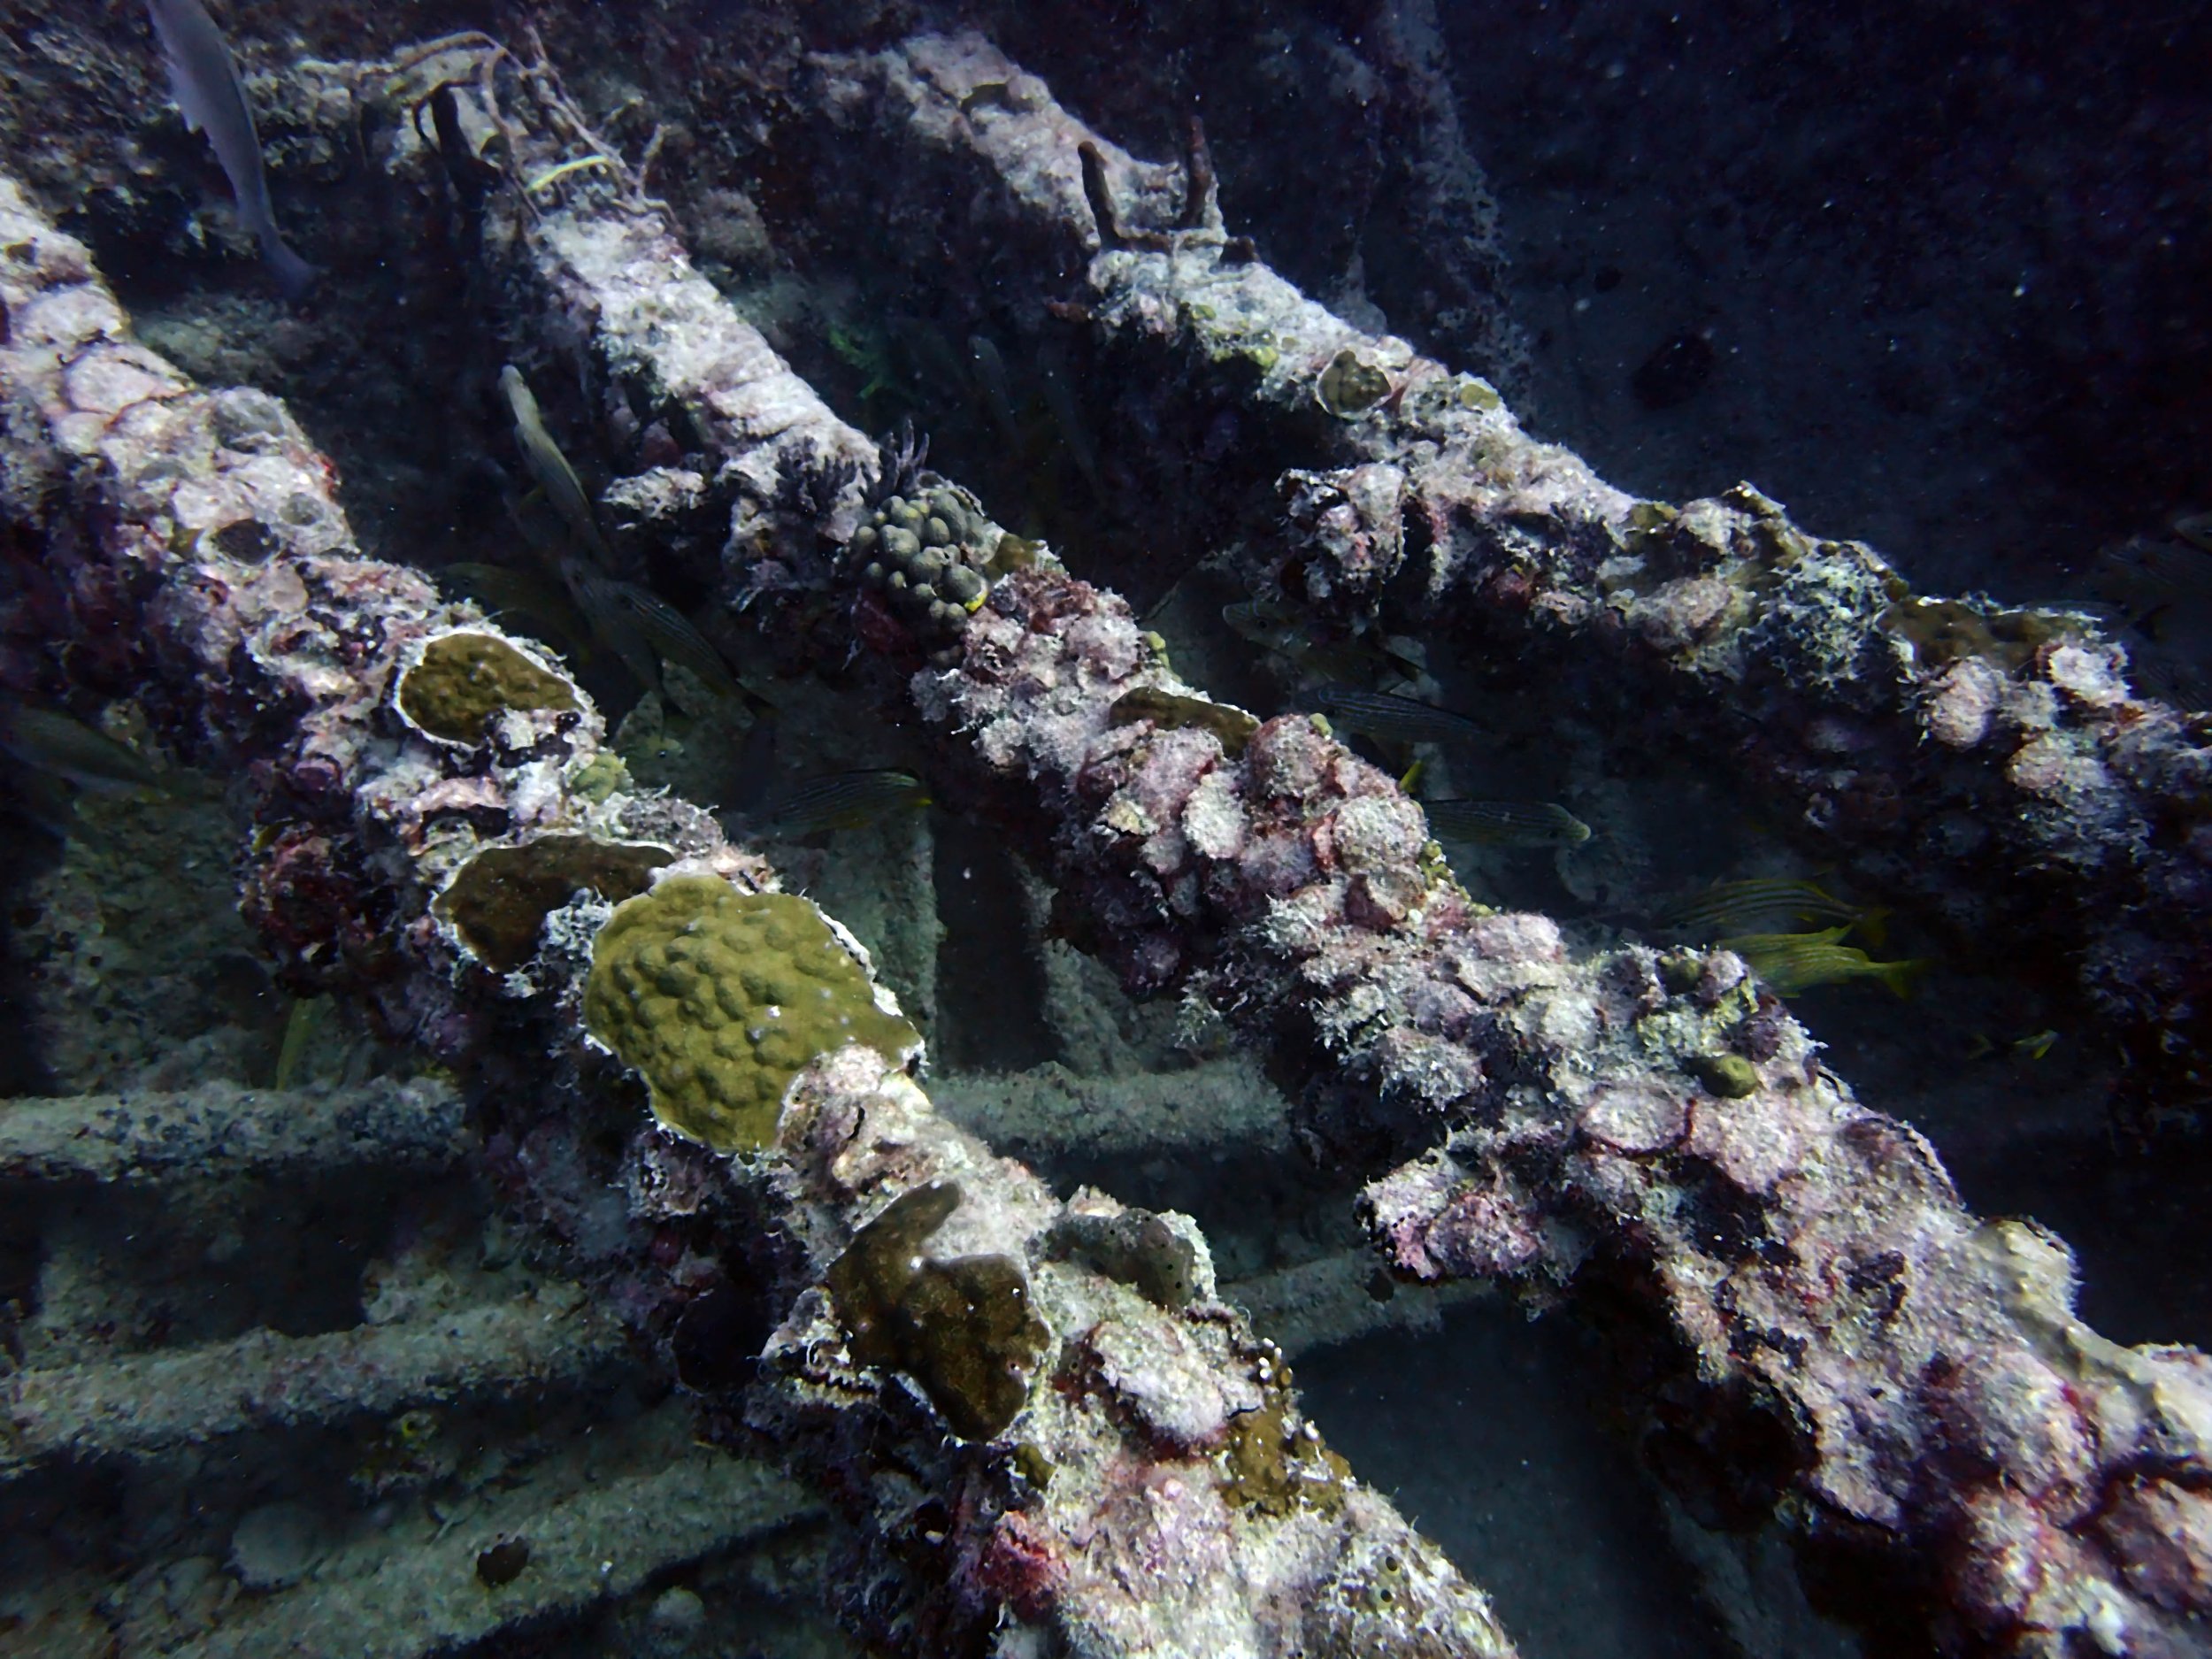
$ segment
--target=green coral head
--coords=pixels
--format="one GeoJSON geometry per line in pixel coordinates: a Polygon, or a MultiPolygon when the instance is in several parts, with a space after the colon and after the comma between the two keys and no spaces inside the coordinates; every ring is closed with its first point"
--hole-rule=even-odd
{"type": "Polygon", "coordinates": [[[577,711],[583,706],[574,683],[530,648],[488,627],[465,627],[438,634],[426,641],[398,678],[393,703],[410,726],[427,736],[449,743],[469,745],[484,741],[486,722],[503,711],[577,711]]]}
{"type": "Polygon", "coordinates": [[[794,1078],[818,1056],[856,1041],[903,1065],[920,1055],[920,1035],[872,984],[860,956],[814,904],[795,895],[742,893],[718,877],[680,873],[618,906],[596,937],[584,995],[584,1018],[590,1034],[646,1078],[655,1117],[667,1129],[724,1152],[758,1150],[772,1142],[785,1094],[794,1078]]]}

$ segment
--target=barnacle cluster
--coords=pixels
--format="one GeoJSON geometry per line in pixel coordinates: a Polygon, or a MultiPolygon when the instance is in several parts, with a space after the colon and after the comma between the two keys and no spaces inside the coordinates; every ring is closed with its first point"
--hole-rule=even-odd
{"type": "Polygon", "coordinates": [[[903,1063],[920,1052],[919,1034],[895,1009],[881,1007],[864,966],[811,902],[796,895],[741,893],[717,877],[679,875],[618,907],[595,941],[583,1009],[589,1033],[647,1078],[654,1114],[663,1126],[721,1151],[757,1149],[772,1140],[787,1086],[818,1056],[857,1041],[903,1063]]]}
{"type": "Polygon", "coordinates": [[[849,563],[921,646],[933,666],[949,666],[958,660],[957,643],[970,615],[981,604],[989,585],[983,570],[988,557],[989,522],[972,499],[950,487],[938,486],[909,496],[894,494],[884,500],[856,531],[849,546],[849,563]]]}
{"type": "Polygon", "coordinates": [[[908,1191],[865,1226],[828,1270],[827,1283],[854,1357],[864,1364],[895,1366],[912,1376],[957,1435],[971,1440],[995,1439],[1008,1427],[1026,1402],[1030,1379],[1052,1333],[1031,1305],[1026,1279],[1018,1263],[1005,1255],[979,1255],[935,1261],[922,1255],[923,1246],[962,1202],[957,1184],[939,1179],[908,1191]]]}

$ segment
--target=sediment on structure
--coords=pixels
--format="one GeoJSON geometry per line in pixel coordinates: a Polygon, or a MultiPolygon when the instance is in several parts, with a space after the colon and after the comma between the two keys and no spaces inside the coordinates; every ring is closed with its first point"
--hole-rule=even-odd
{"type": "MultiPolygon", "coordinates": [[[[1177,680],[1123,601],[1036,557],[998,580],[960,634],[956,663],[926,666],[920,643],[881,619],[864,583],[818,559],[807,580],[842,580],[855,631],[905,671],[913,702],[980,799],[1048,845],[1062,920],[1143,995],[1178,987],[1207,1002],[1305,1079],[1294,1127],[1320,1155],[1371,1176],[1364,1212],[1385,1260],[1409,1279],[1501,1279],[1601,1296],[1617,1329],[1645,1325],[1655,1463],[1710,1525],[1733,1526],[1778,1509],[1828,1584],[1880,1575],[1895,1605],[1944,1651],[2056,1654],[2087,1640],[2110,1653],[2175,1653],[2211,1609],[2212,1367],[2191,1349],[2115,1347],[2074,1318],[2072,1263],[2060,1242],[2028,1224],[1983,1221],[1965,1210],[1933,1150],[1909,1128],[1859,1103],[1786,1009],[1725,949],[1571,951],[1549,919],[1474,905],[1435,856],[1418,803],[1302,715],[1261,722],[1177,680]]],[[[586,191],[514,229],[517,294],[540,298],[516,330],[587,342],[630,406],[739,407],[745,388],[717,380],[725,363],[784,387],[757,334],[689,273],[671,230],[638,204],[586,191]]],[[[1028,141],[1017,186],[1073,215],[1085,203],[1078,137],[1038,85],[972,43],[921,42],[907,50],[928,65],[877,102],[946,127],[1028,141]]],[[[738,525],[811,454],[856,449],[809,406],[789,437],[721,419],[707,468],[749,480],[738,525]]],[[[1145,231],[1172,248],[1104,256],[1109,274],[1140,257],[1272,294],[1279,286],[1204,238],[1145,231]]],[[[744,533],[727,544],[726,591],[756,596],[796,567],[744,533]]],[[[1129,216],[1147,213],[1130,165],[1100,149],[1091,163],[1129,216]]],[[[1175,306],[1117,288],[1131,316],[1172,332],[1175,306]]],[[[2074,672],[2094,649],[2054,650],[2039,671],[2074,672]]],[[[2172,734],[2171,717],[2149,709],[2134,722],[2172,734]]],[[[851,73],[903,73],[896,53],[851,73]]],[[[849,491],[826,522],[849,523],[849,491]]]]}
{"type": "Polygon", "coordinates": [[[575,1385],[625,1359],[624,1333],[601,1313],[557,1300],[529,1299],[315,1336],[290,1337],[263,1329],[234,1340],[61,1368],[21,1371],[0,1383],[0,1471],[11,1472],[58,1457],[143,1459],[233,1435],[341,1422],[357,1415],[386,1416],[422,1405],[575,1385]]]}
{"type": "Polygon", "coordinates": [[[540,1624],[636,1593],[649,1580],[806,1518],[815,1509],[804,1493],[764,1467],[697,1448],[662,1467],[598,1477],[579,1489],[549,1495],[527,1487],[506,1495],[466,1525],[396,1550],[343,1551],[299,1586],[252,1599],[207,1635],[179,1650],[189,1659],[281,1659],[303,1653],[343,1654],[361,1659],[415,1659],[480,1641],[505,1628],[540,1624]],[[514,1571],[505,1578],[481,1566],[503,1548],[515,1557],[514,1571]]]}
{"type": "MultiPolygon", "coordinates": [[[[1217,1296],[1203,1239],[1186,1218],[1128,1210],[1094,1194],[1063,1205],[1031,1174],[944,1122],[895,1064],[850,1045],[800,1071],[769,1148],[726,1157],[652,1126],[638,1086],[582,1038],[582,981],[614,887],[636,893],[635,849],[664,851],[669,871],[735,895],[772,889],[774,873],[680,798],[633,793],[588,699],[548,662],[411,572],[361,558],[331,495],[332,470],[275,399],[253,390],[204,391],[138,342],[81,245],[0,180],[0,379],[9,407],[5,512],[15,534],[37,540],[65,633],[123,625],[134,644],[128,682],[173,747],[248,780],[260,826],[245,867],[246,910],[296,979],[361,997],[389,1033],[471,1071],[488,1112],[484,1169],[565,1250],[564,1265],[699,1398],[710,1436],[775,1449],[846,1508],[864,1560],[834,1578],[841,1616],[889,1647],[952,1651],[1011,1621],[1092,1655],[1329,1652],[1509,1655],[1485,1600],[1379,1496],[1359,1485],[1299,1411],[1280,1355],[1217,1296]],[[574,862],[580,837],[622,852],[551,910],[526,879],[508,897],[532,910],[535,951],[519,965],[481,959],[465,926],[432,903],[489,850],[574,862]],[[518,695],[480,708],[487,662],[518,695]]],[[[731,457],[763,544],[817,514],[748,466],[810,436],[804,392],[755,341],[703,360],[701,418],[731,457]]],[[[725,318],[658,225],[634,202],[604,215],[548,215],[531,233],[630,281],[617,294],[623,324],[668,340],[725,318]]],[[[824,420],[820,437],[864,457],[865,442],[824,420]]]]}
{"type": "Polygon", "coordinates": [[[1812,536],[1750,484],[1680,505],[1641,500],[1606,484],[1573,452],[1532,439],[1489,385],[1339,319],[1258,262],[1212,208],[1202,168],[1136,161],[1067,112],[1046,87],[978,36],[926,35],[880,53],[816,59],[820,190],[856,204],[850,234],[894,263],[909,249],[923,265],[886,280],[926,280],[941,319],[1093,352],[1094,403],[1142,411],[1115,427],[1118,494],[1144,503],[1148,544],[1200,554],[1229,546],[1253,595],[1294,611],[1315,645],[1352,645],[1386,633],[1425,634],[1513,664],[1513,685],[1563,709],[1604,709],[1624,753],[1653,749],[1724,764],[1747,798],[1783,808],[1793,838],[1887,894],[1909,895],[1979,949],[2017,940],[2077,973],[2086,1007],[2126,1048],[2126,1109],[2142,1126],[2202,1110],[2212,1087],[2195,1058],[2212,1041],[2212,837],[2201,805],[2212,780],[2212,726],[2131,689],[2126,649],[2068,608],[1924,595],[1866,544],[1812,536]],[[946,247],[988,249],[988,260],[944,259],[946,247]],[[853,180],[888,177],[899,188],[855,190],[853,180]]]}
{"type": "Polygon", "coordinates": [[[441,1083],[416,1081],[342,1089],[257,1090],[218,1084],[187,1092],[13,1102],[0,1118],[0,1182],[117,1181],[153,1184],[216,1178],[233,1171],[269,1175],[368,1164],[388,1168],[435,1169],[458,1164],[472,1148],[459,1095],[441,1083]]]}

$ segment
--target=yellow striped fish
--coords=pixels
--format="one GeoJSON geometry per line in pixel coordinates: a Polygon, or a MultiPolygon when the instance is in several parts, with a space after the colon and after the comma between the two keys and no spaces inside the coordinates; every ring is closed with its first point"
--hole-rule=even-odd
{"type": "Polygon", "coordinates": [[[1703,940],[1730,934],[1769,932],[1760,925],[1775,921],[1840,924],[1844,933],[1855,927],[1878,948],[1884,941],[1886,910],[1861,906],[1833,895],[1809,879],[1772,877],[1718,883],[1667,910],[1661,918],[1669,928],[1703,940]]]}
{"type": "Polygon", "coordinates": [[[1914,980],[1932,964],[1922,959],[1876,962],[1864,950],[1838,943],[1848,929],[1848,925],[1814,933],[1740,935],[1718,941],[1719,948],[1737,953],[1778,995],[1789,998],[1816,987],[1860,978],[1877,978],[1899,997],[1909,996],[1914,980]]]}

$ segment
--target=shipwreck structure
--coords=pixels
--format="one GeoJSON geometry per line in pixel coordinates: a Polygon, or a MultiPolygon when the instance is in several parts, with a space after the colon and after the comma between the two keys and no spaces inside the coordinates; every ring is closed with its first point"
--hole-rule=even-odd
{"type": "MultiPolygon", "coordinates": [[[[370,1415],[398,1425],[422,1405],[609,1384],[652,1395],[609,1488],[546,1489],[387,1562],[172,1619],[144,1651],[271,1652],[340,1627],[411,1654],[648,1595],[663,1636],[693,1615],[657,1578],[671,1564],[808,1528],[840,1621],[872,1645],[909,1653],[1507,1655],[1514,1649],[1483,1594],[1325,1442],[1271,1340],[1189,1217],[1050,1186],[931,1105],[925,1008],[902,1008],[835,909],[787,892],[772,860],[700,802],[640,780],[579,668],[395,557],[370,557],[338,498],[349,458],[311,438],[273,386],[208,386],[150,344],[35,180],[0,184],[1,508],[19,581],[0,663],[19,695],[134,702],[176,757],[231,778],[253,826],[239,856],[242,910],[295,993],[336,994],[442,1074],[336,1094],[214,1090],[13,1106],[0,1122],[0,1179],[35,1191],[167,1187],[231,1159],[242,1171],[468,1170],[534,1240],[527,1286],[467,1284],[426,1244],[379,1317],[334,1334],[257,1333],[121,1359],[58,1349],[6,1379],[0,1475],[118,1464],[370,1415]],[[615,1527],[616,1510],[671,1517],[659,1539],[615,1527]]],[[[825,664],[912,733],[944,804],[995,826],[1050,883],[1052,922],[1142,998],[1173,997],[1260,1056],[1291,1103],[1264,1156],[1308,1161],[1352,1192],[1384,1292],[1488,1281],[1586,1310],[1630,1356],[1623,1387],[1654,1474],[1716,1532],[1786,1538],[1818,1605],[1945,1653],[2198,1652],[2212,1608],[2212,1370],[2195,1350],[2109,1342],[2078,1318],[2068,1248],[2033,1224],[1973,1215],[1924,1138],[1854,1093],[1783,1002],[1730,949],[1583,939],[1542,914],[1480,902],[1444,862],[1417,798],[1312,714],[1260,715],[1206,695],[1122,596],[994,518],[983,492],[843,419],[695,265],[653,174],[668,132],[628,150],[557,72],[589,31],[539,42],[467,35],[290,64],[269,92],[288,132],[414,208],[332,234],[320,306],[339,308],[391,224],[419,227],[400,263],[441,272],[472,361],[550,388],[549,421],[609,474],[595,496],[618,578],[680,593],[710,649],[798,675],[825,664]]],[[[1717,762],[1786,801],[1875,892],[1932,894],[1960,921],[2017,908],[2079,958],[2082,1004],[2137,1056],[2138,1118],[2193,1088],[2208,949],[2202,720],[2139,696],[2093,618],[1920,595],[1867,547],[1810,537],[1751,487],[1687,504],[1637,500],[1523,431],[1494,386],[1339,319],[1271,272],[1221,215],[1202,129],[1168,162],[1131,157],[978,35],[926,31],[842,52],[785,51],[794,173],[895,175],[879,219],[823,238],[882,249],[872,280],[935,283],[940,313],[1083,343],[1103,403],[1141,386],[1148,419],[1120,464],[1144,492],[1162,562],[1232,544],[1220,565],[1328,645],[1419,634],[1562,665],[1563,682],[1697,731],[1717,762]]],[[[1340,1332],[1376,1316],[1351,1265],[1316,1276],[1296,1317],[1340,1332]]]]}

